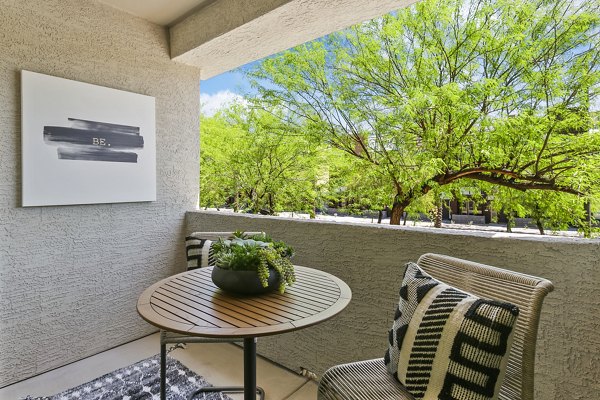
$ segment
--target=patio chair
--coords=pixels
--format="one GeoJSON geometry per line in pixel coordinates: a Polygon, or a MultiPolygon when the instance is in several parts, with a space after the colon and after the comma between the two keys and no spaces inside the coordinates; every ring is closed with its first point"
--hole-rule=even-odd
{"type": "MultiPolygon", "coordinates": [[[[212,256],[212,243],[220,239],[229,239],[233,237],[233,232],[195,232],[186,237],[186,248],[187,270],[191,270],[211,266],[215,264],[212,256]]],[[[207,338],[195,336],[188,336],[172,332],[160,330],[160,357],[161,361],[160,370],[160,392],[161,400],[166,400],[166,364],[167,344],[173,344],[178,345],[188,343],[243,343],[243,338],[227,338],[223,339],[215,338],[207,338]]],[[[200,392],[213,392],[244,393],[244,386],[213,387],[202,388],[200,392]]],[[[257,388],[257,392],[261,400],[264,400],[264,390],[261,388],[257,388]]],[[[262,232],[244,232],[248,235],[264,234],[262,232]]]]}
{"type": "MultiPolygon", "coordinates": [[[[480,297],[495,299],[516,305],[520,309],[514,330],[513,342],[509,353],[505,376],[499,392],[499,400],[532,400],[534,393],[534,363],[538,325],[542,303],[546,295],[553,290],[553,284],[548,280],[447,256],[429,253],[421,256],[416,265],[434,278],[447,284],[480,297]]],[[[318,400],[403,399],[415,399],[386,368],[383,358],[334,366],[326,371],[319,384],[318,393],[318,400]]]]}

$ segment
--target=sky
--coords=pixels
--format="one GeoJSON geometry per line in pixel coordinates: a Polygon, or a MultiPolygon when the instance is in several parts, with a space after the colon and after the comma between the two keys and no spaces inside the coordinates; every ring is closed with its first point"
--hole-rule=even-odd
{"type": "Polygon", "coordinates": [[[232,71],[226,72],[209,79],[201,81],[200,88],[200,96],[201,108],[204,115],[211,116],[215,114],[222,107],[238,100],[242,101],[242,94],[252,92],[252,90],[241,69],[250,68],[255,62],[243,66],[232,71]]]}

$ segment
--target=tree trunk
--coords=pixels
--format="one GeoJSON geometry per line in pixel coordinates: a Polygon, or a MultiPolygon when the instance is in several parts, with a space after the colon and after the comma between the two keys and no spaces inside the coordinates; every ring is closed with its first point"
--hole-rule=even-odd
{"type": "Polygon", "coordinates": [[[540,233],[540,235],[545,235],[545,233],[543,223],[540,219],[536,219],[536,225],[540,233]]]}
{"type": "Polygon", "coordinates": [[[239,210],[239,193],[240,192],[236,191],[234,196],[233,205],[232,204],[234,212],[236,212],[236,214],[239,210]]]}
{"type": "Polygon", "coordinates": [[[436,198],[436,206],[434,220],[434,227],[437,228],[441,228],[442,226],[443,211],[443,207],[441,197],[436,198]]]}
{"type": "Polygon", "coordinates": [[[508,233],[512,233],[512,229],[515,225],[514,217],[511,212],[506,214],[507,222],[507,231],[508,233]]]}
{"type": "Polygon", "coordinates": [[[274,202],[272,193],[269,193],[268,196],[269,210],[268,208],[269,215],[274,215],[274,202]]]}
{"type": "Polygon", "coordinates": [[[403,215],[404,211],[404,206],[403,206],[399,203],[395,201],[392,208],[391,212],[390,221],[390,225],[400,225],[401,217],[403,215]]]}
{"type": "Polygon", "coordinates": [[[583,228],[584,236],[586,238],[591,238],[592,226],[592,216],[591,207],[591,203],[588,199],[588,201],[586,201],[584,206],[585,208],[585,224],[583,228]]]}

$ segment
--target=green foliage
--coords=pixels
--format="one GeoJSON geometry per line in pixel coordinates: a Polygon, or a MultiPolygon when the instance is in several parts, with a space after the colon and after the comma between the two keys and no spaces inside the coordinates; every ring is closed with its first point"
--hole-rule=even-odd
{"type": "Polygon", "coordinates": [[[246,137],[246,132],[239,126],[229,123],[225,114],[218,114],[214,117],[201,117],[200,124],[201,129],[200,142],[200,206],[207,207],[223,207],[233,195],[237,186],[238,177],[242,171],[239,165],[232,164],[235,160],[239,160],[239,149],[232,148],[232,143],[238,143],[246,137]]]}
{"type": "Polygon", "coordinates": [[[213,117],[201,117],[201,160],[200,183],[201,190],[200,205],[204,207],[214,207],[231,206],[237,211],[272,214],[283,210],[312,211],[315,203],[318,176],[320,171],[316,161],[316,144],[304,136],[289,133],[278,117],[270,112],[259,110],[251,110],[238,104],[213,117]]]}
{"type": "Polygon", "coordinates": [[[508,229],[513,228],[514,216],[522,218],[527,217],[532,218],[541,234],[545,234],[545,229],[555,232],[573,227],[577,227],[586,237],[590,237],[595,227],[590,225],[585,212],[585,204],[588,199],[559,192],[552,192],[531,190],[524,192],[504,187],[487,188],[487,192],[492,193],[492,203],[494,208],[503,210],[509,222],[508,229]]]}
{"type": "Polygon", "coordinates": [[[236,232],[233,239],[229,240],[220,239],[213,247],[216,266],[225,269],[251,271],[256,271],[263,286],[268,287],[269,269],[273,269],[279,273],[279,292],[283,293],[287,285],[292,285],[295,281],[294,267],[290,260],[293,255],[293,248],[281,241],[275,241],[267,235],[256,235],[248,237],[242,232],[236,232]]]}
{"type": "Polygon", "coordinates": [[[359,178],[347,185],[344,194],[374,205],[393,204],[391,223],[399,223],[400,214],[430,191],[468,179],[521,191],[538,190],[590,197],[600,185],[600,135],[591,128],[595,122],[589,108],[600,93],[600,3],[596,1],[562,0],[423,0],[415,5],[320,40],[299,46],[280,55],[263,60],[249,75],[259,94],[254,102],[267,110],[286,110],[279,117],[289,132],[313,138],[344,152],[355,159],[347,174],[359,178]]]}
{"type": "Polygon", "coordinates": [[[333,204],[342,204],[346,211],[355,214],[359,214],[365,210],[383,210],[392,200],[386,187],[388,182],[378,171],[372,168],[362,160],[358,159],[336,149],[327,148],[322,150],[323,158],[322,164],[326,166],[327,176],[320,188],[324,203],[333,204]]]}

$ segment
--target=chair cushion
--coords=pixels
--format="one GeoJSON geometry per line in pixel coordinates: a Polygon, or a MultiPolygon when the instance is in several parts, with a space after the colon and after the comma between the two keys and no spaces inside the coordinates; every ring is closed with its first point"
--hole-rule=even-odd
{"type": "Polygon", "coordinates": [[[400,297],[392,328],[389,333],[389,347],[384,358],[388,371],[396,377],[416,399],[439,399],[476,400],[495,399],[501,386],[512,337],[512,333],[519,311],[517,307],[511,304],[480,298],[447,285],[429,276],[414,263],[407,263],[400,293],[400,297]]]}
{"type": "Polygon", "coordinates": [[[187,269],[190,270],[209,266],[210,265],[214,265],[214,259],[212,256],[212,244],[217,241],[209,239],[202,235],[202,232],[195,232],[186,237],[186,245],[187,269]]]}

